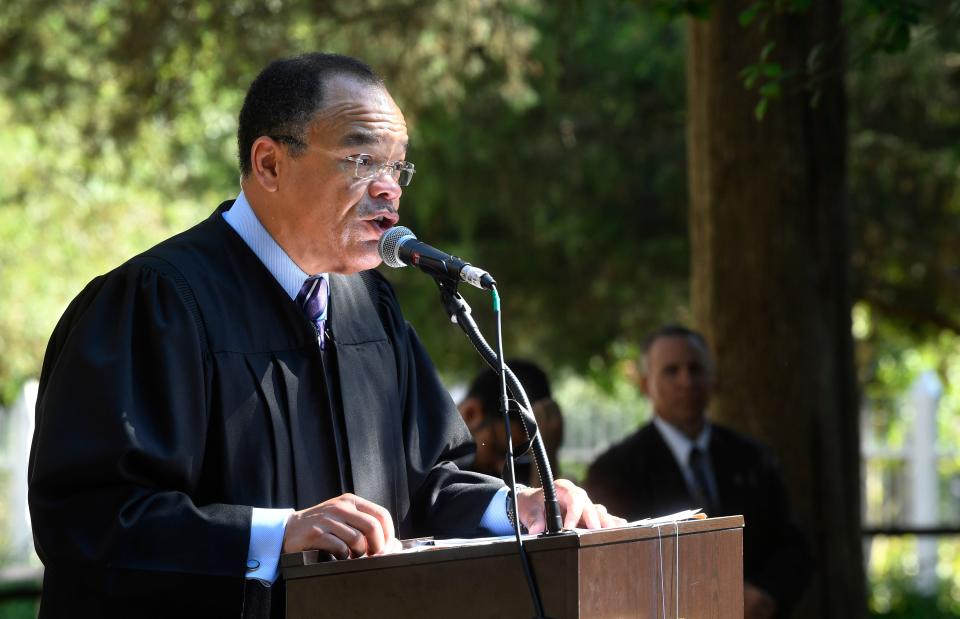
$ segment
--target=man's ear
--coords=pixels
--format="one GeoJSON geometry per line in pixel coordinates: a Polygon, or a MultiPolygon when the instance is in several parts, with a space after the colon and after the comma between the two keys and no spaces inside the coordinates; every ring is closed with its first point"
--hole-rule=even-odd
{"type": "Polygon", "coordinates": [[[649,385],[648,374],[642,373],[639,377],[638,381],[638,385],[640,390],[645,396],[650,397],[649,389],[649,385]]]}
{"type": "Polygon", "coordinates": [[[284,154],[279,143],[267,136],[260,136],[251,147],[251,176],[265,191],[274,192],[279,188],[280,164],[284,154]]]}
{"type": "Polygon", "coordinates": [[[482,424],[484,420],[484,411],[479,399],[471,397],[462,401],[458,407],[459,411],[471,433],[475,434],[482,424]]]}

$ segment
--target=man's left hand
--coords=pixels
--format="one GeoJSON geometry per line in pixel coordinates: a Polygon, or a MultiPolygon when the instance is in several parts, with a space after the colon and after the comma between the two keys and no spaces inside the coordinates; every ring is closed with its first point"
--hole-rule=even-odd
{"type": "MultiPolygon", "coordinates": [[[[626,525],[624,519],[608,513],[603,505],[592,503],[584,490],[568,480],[556,479],[555,484],[563,521],[563,529],[579,528],[596,529],[626,525]]],[[[545,513],[543,492],[542,488],[525,488],[518,491],[517,496],[518,515],[521,522],[531,534],[539,534],[545,530],[545,513]]]]}

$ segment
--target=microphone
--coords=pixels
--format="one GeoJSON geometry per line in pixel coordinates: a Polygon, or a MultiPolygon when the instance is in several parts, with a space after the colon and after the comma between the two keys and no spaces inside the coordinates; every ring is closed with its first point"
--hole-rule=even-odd
{"type": "Polygon", "coordinates": [[[379,256],[390,267],[398,268],[411,265],[434,277],[449,280],[460,280],[482,289],[492,289],[496,283],[490,274],[456,257],[441,251],[417,239],[410,229],[401,226],[391,228],[381,236],[378,247],[379,256]]]}

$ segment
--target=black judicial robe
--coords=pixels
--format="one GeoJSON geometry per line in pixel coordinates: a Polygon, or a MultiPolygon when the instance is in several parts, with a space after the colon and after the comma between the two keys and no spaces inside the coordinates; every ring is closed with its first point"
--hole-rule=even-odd
{"type": "MultiPolygon", "coordinates": [[[[374,270],[351,276],[331,275],[330,329],[334,343],[321,353],[312,325],[222,216],[228,201],[207,220],[92,281],[69,306],[53,334],[43,363],[29,471],[29,499],[37,551],[45,565],[42,617],[240,616],[245,602],[245,567],[252,506],[306,508],[349,490],[389,509],[400,535],[477,534],[480,517],[500,483],[491,478],[459,470],[473,453],[473,441],[411,327],[404,320],[390,285],[374,270]]],[[[332,609],[346,602],[332,599],[332,609]]]]}

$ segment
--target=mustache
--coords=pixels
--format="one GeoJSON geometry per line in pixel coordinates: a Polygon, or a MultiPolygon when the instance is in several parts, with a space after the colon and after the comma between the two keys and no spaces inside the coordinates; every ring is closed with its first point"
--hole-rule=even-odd
{"type": "Polygon", "coordinates": [[[372,200],[365,200],[358,205],[357,214],[361,217],[373,215],[383,212],[385,212],[396,215],[398,212],[396,208],[388,201],[372,200]]]}

